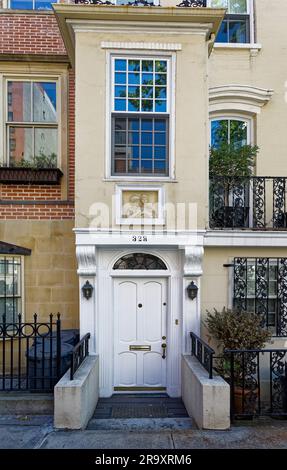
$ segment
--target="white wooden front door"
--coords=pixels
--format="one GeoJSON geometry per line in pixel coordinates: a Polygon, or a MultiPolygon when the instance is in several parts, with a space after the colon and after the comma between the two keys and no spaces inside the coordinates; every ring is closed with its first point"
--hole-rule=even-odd
{"type": "MultiPolygon", "coordinates": [[[[114,295],[115,329],[115,342],[114,381],[115,389],[120,388],[132,389],[135,387],[139,389],[153,389],[166,387],[166,358],[164,358],[164,349],[162,345],[168,345],[166,337],[167,287],[167,280],[163,278],[124,278],[115,280],[114,295]]],[[[165,356],[169,350],[165,349],[165,356]]]]}

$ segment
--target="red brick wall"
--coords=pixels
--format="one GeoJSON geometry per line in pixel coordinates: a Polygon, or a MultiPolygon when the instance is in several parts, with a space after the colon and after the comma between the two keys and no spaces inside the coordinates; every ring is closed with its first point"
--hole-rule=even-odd
{"type": "Polygon", "coordinates": [[[65,55],[66,51],[53,13],[46,13],[18,14],[4,12],[0,14],[0,54],[32,54],[65,55]]]}
{"type": "MultiPolygon", "coordinates": [[[[68,104],[68,168],[67,172],[68,188],[68,197],[62,200],[61,185],[0,185],[0,219],[51,219],[74,219],[74,168],[75,124],[75,93],[74,72],[70,69],[69,76],[69,90],[67,98],[68,104]]],[[[67,55],[55,18],[52,13],[12,13],[8,11],[0,14],[0,54],[24,54],[32,54],[51,55],[51,63],[55,55],[67,55]]]]}

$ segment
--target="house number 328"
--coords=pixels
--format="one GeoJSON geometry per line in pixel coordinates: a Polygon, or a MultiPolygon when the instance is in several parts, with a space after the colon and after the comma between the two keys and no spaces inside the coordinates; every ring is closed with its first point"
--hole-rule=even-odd
{"type": "Polygon", "coordinates": [[[132,242],[147,242],[148,240],[147,236],[132,236],[132,242]]]}

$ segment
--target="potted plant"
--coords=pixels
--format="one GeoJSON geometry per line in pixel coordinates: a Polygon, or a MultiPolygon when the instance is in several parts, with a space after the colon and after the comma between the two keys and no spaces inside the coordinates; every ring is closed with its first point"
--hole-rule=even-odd
{"type": "Polygon", "coordinates": [[[248,200],[249,194],[247,184],[255,165],[255,161],[259,148],[255,146],[248,145],[238,146],[234,144],[221,143],[217,146],[210,147],[209,169],[211,196],[214,203],[210,205],[214,208],[212,215],[212,222],[215,226],[230,227],[243,227],[248,225],[249,205],[245,205],[248,200]]]}
{"type": "Polygon", "coordinates": [[[222,312],[215,309],[213,313],[208,311],[205,324],[210,335],[209,339],[214,338],[218,343],[218,347],[221,354],[217,360],[216,369],[218,373],[230,383],[233,394],[233,402],[235,414],[241,414],[247,411],[254,414],[258,392],[258,384],[256,379],[254,379],[257,369],[256,358],[256,353],[238,353],[233,354],[233,360],[231,354],[226,350],[241,351],[262,349],[265,345],[271,339],[272,333],[266,329],[262,328],[262,317],[258,314],[247,312],[240,312],[234,309],[229,309],[223,308],[222,312]]]}

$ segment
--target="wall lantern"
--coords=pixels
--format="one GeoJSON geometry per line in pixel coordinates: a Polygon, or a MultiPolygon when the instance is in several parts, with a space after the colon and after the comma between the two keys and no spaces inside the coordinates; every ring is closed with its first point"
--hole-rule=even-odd
{"type": "Polygon", "coordinates": [[[85,284],[82,287],[83,296],[88,300],[91,298],[93,291],[93,287],[88,280],[87,280],[85,284]]]}
{"type": "Polygon", "coordinates": [[[193,281],[187,286],[187,291],[188,297],[192,300],[194,300],[197,296],[198,292],[198,288],[193,281]]]}

